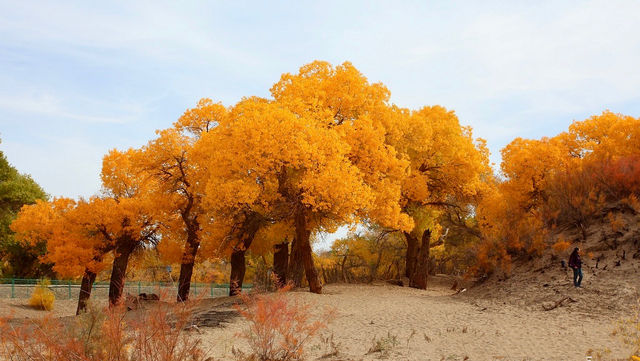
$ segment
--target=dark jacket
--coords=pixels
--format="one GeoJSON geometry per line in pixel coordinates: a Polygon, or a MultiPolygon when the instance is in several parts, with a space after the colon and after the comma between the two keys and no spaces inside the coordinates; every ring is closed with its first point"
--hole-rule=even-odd
{"type": "Polygon", "coordinates": [[[579,254],[578,253],[578,252],[573,251],[569,258],[569,267],[574,268],[581,268],[582,264],[582,262],[579,254]]]}

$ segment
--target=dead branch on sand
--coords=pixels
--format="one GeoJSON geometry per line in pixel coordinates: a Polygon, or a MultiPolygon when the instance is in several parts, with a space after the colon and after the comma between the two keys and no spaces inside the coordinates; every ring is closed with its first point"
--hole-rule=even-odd
{"type": "Polygon", "coordinates": [[[577,301],[568,296],[565,297],[555,302],[553,305],[547,306],[543,304],[542,303],[542,307],[545,311],[549,311],[554,309],[560,306],[566,301],[572,302],[577,302],[577,301]]]}

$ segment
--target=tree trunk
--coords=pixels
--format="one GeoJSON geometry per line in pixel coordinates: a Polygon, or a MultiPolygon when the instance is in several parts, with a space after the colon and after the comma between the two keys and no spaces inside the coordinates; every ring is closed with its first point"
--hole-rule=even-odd
{"type": "Polygon", "coordinates": [[[199,241],[196,232],[190,232],[188,236],[182,259],[181,265],[178,285],[177,302],[184,302],[189,299],[190,287],[196,255],[199,247],[199,241]]]}
{"type": "Polygon", "coordinates": [[[89,270],[90,269],[85,269],[81,283],[80,291],[79,295],[77,308],[76,315],[80,315],[82,313],[86,311],[86,307],[92,291],[92,286],[95,281],[96,277],[96,273],[89,270]]]}
{"type": "Polygon", "coordinates": [[[246,249],[234,249],[231,256],[231,272],[229,290],[229,296],[235,296],[241,292],[246,269],[245,259],[245,255],[246,249]]]}
{"type": "Polygon", "coordinates": [[[345,270],[346,261],[348,256],[346,253],[343,257],[341,264],[341,269],[342,281],[345,283],[347,283],[346,269],[345,270]]]}
{"type": "Polygon", "coordinates": [[[277,287],[280,288],[285,286],[287,282],[287,277],[288,263],[289,253],[288,242],[283,242],[274,246],[273,267],[275,278],[276,283],[277,281],[277,287]]]}
{"type": "Polygon", "coordinates": [[[318,278],[318,274],[314,264],[312,251],[309,240],[311,232],[308,228],[306,216],[302,210],[296,213],[295,222],[295,227],[296,239],[299,243],[300,250],[307,280],[309,284],[310,291],[318,294],[322,293],[322,286],[318,278]]]}
{"type": "Polygon", "coordinates": [[[412,274],[414,273],[414,269],[416,261],[418,244],[418,239],[412,234],[408,232],[404,232],[405,238],[407,243],[407,247],[405,267],[405,277],[411,278],[412,274]]]}
{"type": "Polygon", "coordinates": [[[121,300],[125,284],[126,274],[129,258],[134,249],[129,245],[122,246],[116,247],[109,287],[109,306],[112,307],[118,305],[121,300]]]}
{"type": "Polygon", "coordinates": [[[288,274],[287,278],[291,281],[294,287],[302,287],[302,281],[304,273],[304,269],[300,245],[296,238],[294,238],[291,247],[291,251],[289,257],[288,274]]]}
{"type": "Polygon", "coordinates": [[[417,251],[417,255],[413,269],[413,272],[409,278],[409,286],[414,288],[423,289],[427,289],[427,283],[429,268],[430,241],[431,235],[431,231],[427,229],[423,233],[420,247],[417,251]]]}
{"type": "Polygon", "coordinates": [[[246,269],[245,260],[245,254],[251,245],[256,234],[262,225],[263,219],[260,215],[256,213],[247,215],[240,231],[239,238],[238,236],[239,243],[233,250],[231,257],[231,270],[229,290],[229,295],[232,296],[236,295],[241,292],[246,269]]]}

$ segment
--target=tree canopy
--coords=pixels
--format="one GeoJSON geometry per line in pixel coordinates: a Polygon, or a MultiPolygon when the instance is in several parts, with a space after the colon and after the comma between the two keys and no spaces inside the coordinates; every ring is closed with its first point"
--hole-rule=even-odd
{"type": "Polygon", "coordinates": [[[46,242],[41,242],[28,246],[22,244],[15,239],[11,226],[21,208],[25,205],[33,204],[39,200],[47,200],[48,196],[42,188],[28,175],[20,173],[16,168],[11,165],[2,151],[0,151],[0,256],[2,260],[1,271],[4,276],[27,277],[35,277],[52,276],[51,265],[40,263],[37,258],[46,252],[46,242]]]}

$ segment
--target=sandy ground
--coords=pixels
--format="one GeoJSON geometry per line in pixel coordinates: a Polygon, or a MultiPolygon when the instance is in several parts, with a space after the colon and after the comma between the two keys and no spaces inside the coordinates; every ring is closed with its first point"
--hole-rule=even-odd
{"type": "MultiPolygon", "coordinates": [[[[317,313],[330,306],[336,308],[337,317],[323,333],[323,337],[332,336],[337,347],[333,348],[318,337],[307,346],[306,360],[371,360],[384,358],[394,360],[584,360],[589,349],[612,349],[606,359],[625,359],[631,354],[611,332],[624,313],[610,312],[606,314],[588,313],[569,305],[546,311],[495,298],[470,296],[466,292],[456,295],[449,288],[449,280],[435,277],[426,291],[383,284],[369,285],[327,285],[322,296],[301,291],[289,293],[287,297],[295,297],[314,306],[317,313]],[[375,340],[373,339],[396,338],[397,344],[387,348],[386,352],[368,353],[375,340]],[[337,350],[337,355],[322,357],[337,350]]],[[[233,308],[226,302],[206,300],[200,313],[224,315],[222,324],[216,327],[201,327],[201,337],[211,356],[218,360],[233,360],[232,347],[248,351],[248,343],[238,335],[247,327],[246,321],[233,315],[233,308]]],[[[0,315],[33,318],[43,316],[47,312],[34,310],[25,306],[26,300],[5,300],[1,302],[0,315]]],[[[56,301],[54,316],[72,316],[76,306],[74,301],[56,301]]]]}
{"type": "MultiPolygon", "coordinates": [[[[550,311],[528,309],[496,300],[470,298],[463,295],[455,295],[446,287],[437,285],[425,291],[381,284],[377,285],[328,285],[323,296],[302,292],[294,292],[289,297],[298,297],[316,306],[318,310],[328,307],[337,307],[338,317],[324,333],[324,337],[332,335],[337,345],[338,355],[324,358],[331,360],[370,360],[384,358],[395,360],[585,360],[589,349],[612,349],[606,359],[628,359],[630,353],[611,333],[621,315],[595,315],[560,307],[550,311]],[[398,345],[389,348],[387,355],[380,353],[367,353],[374,343],[373,339],[389,338],[389,334],[397,339],[398,345]]],[[[205,329],[203,336],[216,359],[231,359],[232,346],[246,350],[248,346],[237,336],[246,326],[245,321],[236,319],[225,327],[205,329]]],[[[335,350],[317,339],[309,348],[308,359],[319,359],[335,350]]]]}

